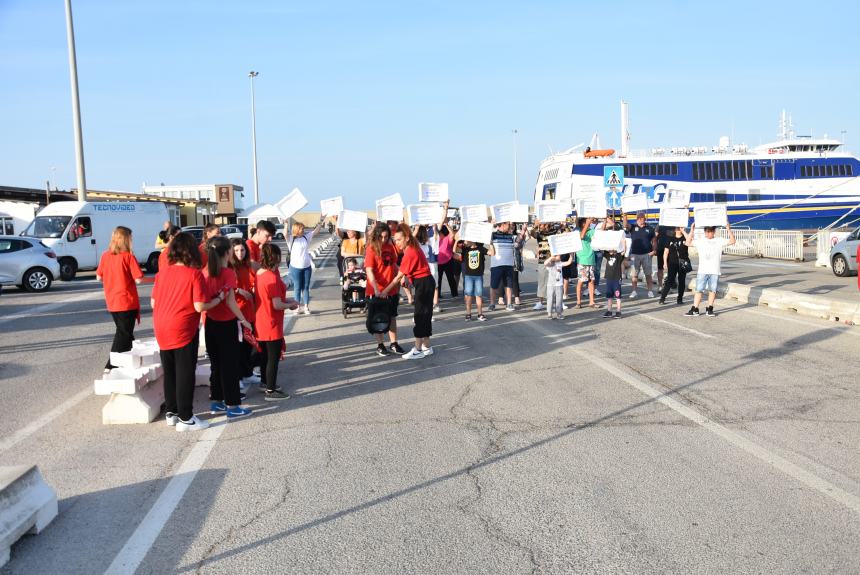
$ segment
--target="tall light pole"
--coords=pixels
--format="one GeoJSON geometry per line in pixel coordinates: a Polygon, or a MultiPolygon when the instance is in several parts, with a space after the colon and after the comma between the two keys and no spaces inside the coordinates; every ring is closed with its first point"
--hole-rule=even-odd
{"type": "Polygon", "coordinates": [[[75,143],[76,168],[78,197],[79,201],[86,201],[86,185],[81,122],[75,46],[73,20],[72,15],[71,0],[65,0],[66,21],[71,85],[71,89],[75,143]]]}
{"type": "Polygon", "coordinates": [[[518,187],[517,164],[517,139],[516,141],[518,130],[513,128],[512,132],[513,138],[513,167],[514,189],[515,201],[519,202],[518,201],[518,187]]]}
{"type": "Polygon", "coordinates": [[[250,71],[248,75],[250,79],[251,91],[252,132],[253,167],[254,192],[255,204],[259,204],[260,201],[259,196],[257,162],[256,139],[255,114],[254,80],[260,73],[255,71],[250,71]]]}

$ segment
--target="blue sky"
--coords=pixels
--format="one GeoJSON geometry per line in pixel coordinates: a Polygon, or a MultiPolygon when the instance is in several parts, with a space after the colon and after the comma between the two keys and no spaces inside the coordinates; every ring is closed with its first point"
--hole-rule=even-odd
{"type": "MultiPolygon", "coordinates": [[[[597,130],[605,147],[619,147],[619,100],[630,102],[631,148],[712,145],[734,129],[734,141],[755,145],[775,138],[778,115],[783,108],[792,113],[798,133],[839,137],[846,129],[849,150],[860,137],[856,100],[860,43],[853,28],[860,10],[850,2],[612,2],[325,2],[181,0],[73,0],[88,188],[139,191],[142,184],[236,183],[252,197],[249,70],[259,70],[256,86],[259,174],[262,200],[273,202],[298,185],[311,201],[344,194],[348,208],[371,208],[374,199],[395,192],[415,199],[419,181],[449,182],[453,204],[502,201],[513,197],[512,128],[518,128],[520,198],[530,198],[539,163],[548,153],[588,141],[597,130]]],[[[76,186],[63,0],[0,0],[0,184],[41,188],[54,171],[61,190],[76,186]]]]}

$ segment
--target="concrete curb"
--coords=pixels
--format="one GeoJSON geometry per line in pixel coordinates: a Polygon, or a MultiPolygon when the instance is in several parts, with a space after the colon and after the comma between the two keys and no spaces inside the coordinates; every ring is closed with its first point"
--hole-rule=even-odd
{"type": "MultiPolygon", "coordinates": [[[[835,300],[827,297],[733,282],[720,283],[717,292],[719,297],[726,299],[732,299],[742,303],[748,303],[780,310],[793,311],[801,315],[854,325],[860,324],[860,300],[853,302],[835,300]]],[[[694,291],[696,283],[694,279],[689,282],[689,291],[694,291]]]]}

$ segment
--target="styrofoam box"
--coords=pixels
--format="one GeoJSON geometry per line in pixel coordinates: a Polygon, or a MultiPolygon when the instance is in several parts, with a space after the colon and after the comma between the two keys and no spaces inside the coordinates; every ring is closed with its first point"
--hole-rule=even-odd
{"type": "Polygon", "coordinates": [[[113,393],[102,410],[103,424],[124,424],[149,423],[157,417],[161,410],[161,406],[164,402],[164,392],[163,379],[159,378],[148,383],[136,393],[131,395],[113,393]]]}
{"type": "Polygon", "coordinates": [[[111,370],[110,374],[105,374],[102,379],[95,380],[94,385],[94,391],[95,395],[109,395],[113,393],[124,394],[134,394],[150,381],[156,379],[156,377],[151,377],[151,370],[148,366],[147,368],[118,368],[111,370]]]}

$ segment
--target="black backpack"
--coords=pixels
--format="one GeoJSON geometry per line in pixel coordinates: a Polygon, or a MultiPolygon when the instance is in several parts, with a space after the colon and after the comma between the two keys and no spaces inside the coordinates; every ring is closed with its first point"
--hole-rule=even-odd
{"type": "Polygon", "coordinates": [[[367,300],[367,315],[366,326],[369,333],[374,334],[383,334],[388,331],[391,323],[390,304],[388,297],[372,297],[367,300]]]}

